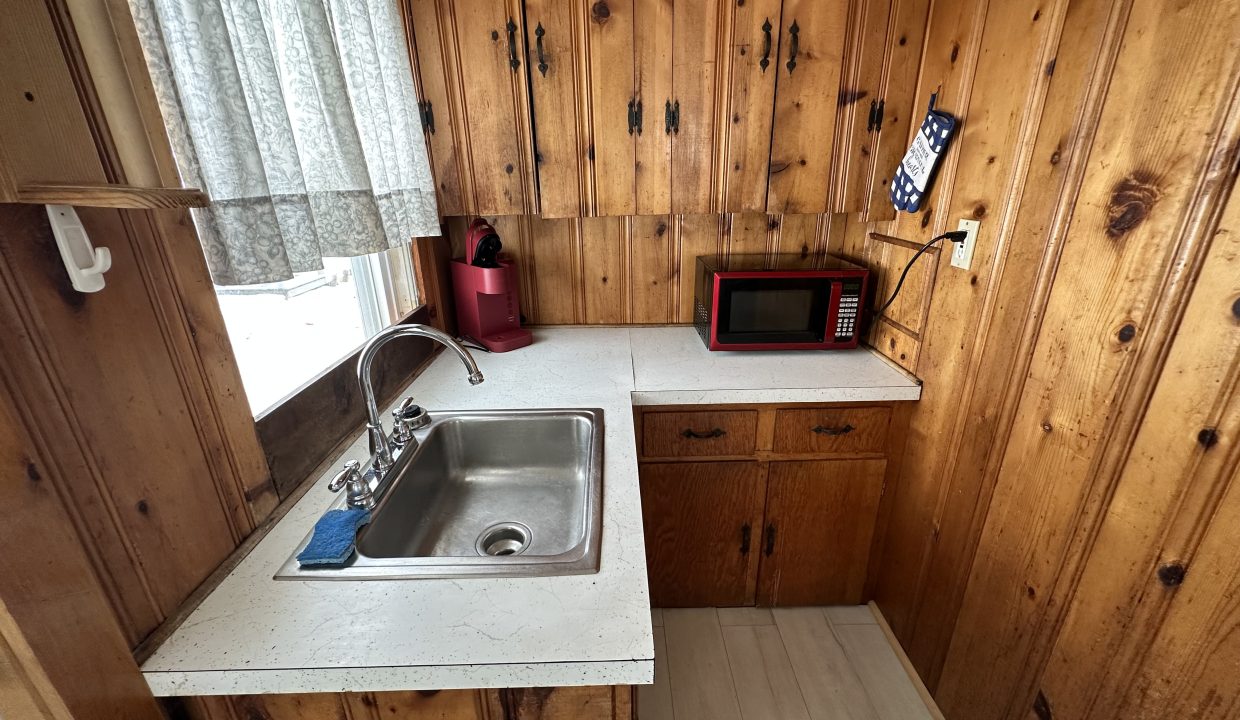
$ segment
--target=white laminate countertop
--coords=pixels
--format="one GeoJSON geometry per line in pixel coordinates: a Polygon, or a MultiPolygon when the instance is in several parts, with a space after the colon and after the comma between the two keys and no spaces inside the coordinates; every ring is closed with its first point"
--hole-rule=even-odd
{"type": "Polygon", "coordinates": [[[651,683],[654,659],[632,412],[632,404],[699,404],[757,402],[834,402],[916,400],[921,394],[917,381],[868,350],[826,352],[710,353],[689,327],[535,329],[535,344],[506,354],[473,353],[487,381],[470,388],[457,357],[442,353],[406,391],[430,409],[602,408],[604,412],[604,501],[600,571],[596,574],[554,577],[331,581],[273,580],[273,575],[334,499],[324,486],[344,459],[366,460],[366,438],[361,434],[353,444],[141,667],[153,692],[158,696],[627,684],[651,683]]]}
{"type": "Polygon", "coordinates": [[[633,405],[819,402],[856,402],[918,400],[921,388],[917,380],[872,351],[864,348],[832,351],[708,351],[694,329],[682,326],[629,328],[634,374],[633,405]]]}

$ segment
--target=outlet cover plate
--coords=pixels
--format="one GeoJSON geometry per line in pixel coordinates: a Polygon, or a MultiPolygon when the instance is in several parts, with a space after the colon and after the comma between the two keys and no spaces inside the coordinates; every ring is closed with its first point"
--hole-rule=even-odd
{"type": "Polygon", "coordinates": [[[968,235],[963,243],[952,243],[953,248],[951,260],[951,266],[966,270],[970,269],[975,244],[980,226],[980,221],[974,220],[961,219],[958,226],[958,230],[966,231],[968,235]]]}

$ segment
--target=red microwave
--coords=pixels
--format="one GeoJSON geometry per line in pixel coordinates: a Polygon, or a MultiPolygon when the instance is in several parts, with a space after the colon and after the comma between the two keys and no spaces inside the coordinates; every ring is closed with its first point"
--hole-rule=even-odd
{"type": "Polygon", "coordinates": [[[734,255],[722,260],[711,256],[698,257],[696,267],[695,326],[709,350],[817,350],[855,348],[859,340],[862,310],[868,282],[868,269],[834,256],[804,257],[798,254],[756,255],[734,255]]]}

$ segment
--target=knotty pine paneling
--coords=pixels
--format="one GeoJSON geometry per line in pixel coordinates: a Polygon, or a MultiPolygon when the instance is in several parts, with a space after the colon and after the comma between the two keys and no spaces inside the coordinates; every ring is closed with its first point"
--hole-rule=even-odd
{"type": "Polygon", "coordinates": [[[893,475],[889,519],[873,577],[876,600],[948,718],[1231,716],[1240,700],[1240,689],[1216,672],[1238,655],[1235,641],[1196,627],[1230,627],[1236,620],[1222,599],[1240,586],[1233,563],[1217,552],[1219,537],[1236,530],[1229,507],[1237,453],[1213,452],[1237,420],[1220,409],[1234,404],[1234,351],[1240,311],[1232,309],[1240,290],[1209,272],[1236,259],[1235,249],[1217,249],[1231,227],[1218,219],[1235,181],[1239,128],[1232,103],[1238,86],[1237,5],[1056,1],[1010,10],[982,0],[945,0],[930,8],[915,107],[924,108],[931,93],[963,122],[922,211],[832,234],[831,251],[891,266],[906,249],[877,235],[919,244],[968,217],[983,222],[969,271],[950,268],[946,252],[920,260],[929,301],[918,318],[913,295],[892,307],[904,320],[877,323],[872,344],[923,378],[923,396],[911,411],[910,439],[893,475]],[[1201,556],[1195,582],[1191,558],[1201,556]]]}
{"type": "MultiPolygon", "coordinates": [[[[0,525],[0,541],[13,550],[0,554],[0,635],[9,647],[19,639],[23,645],[11,670],[0,657],[0,695],[12,692],[8,685],[20,675],[46,675],[52,687],[41,693],[63,701],[74,718],[82,720],[157,720],[162,717],[129,651],[129,644],[113,611],[114,601],[95,578],[97,563],[89,556],[97,550],[80,539],[81,532],[59,496],[61,483],[56,474],[62,459],[41,451],[8,393],[0,394],[0,485],[12,509],[0,525]]],[[[0,711],[13,718],[40,718],[45,716],[19,714],[10,697],[0,698],[0,711]]]]}
{"type": "Polygon", "coordinates": [[[1124,708],[1123,717],[1158,717],[1157,706],[1141,702],[1143,694],[1165,706],[1190,700],[1218,716],[1237,712],[1237,697],[1218,691],[1235,685],[1233,669],[1240,660],[1240,644],[1231,639],[1240,617],[1228,599],[1240,582],[1235,540],[1240,523],[1240,453],[1236,452],[1236,431],[1240,426],[1240,291],[1240,198],[1233,191],[1151,398],[1146,417],[1175,419],[1171,423],[1147,422],[1140,427],[1108,508],[1054,647],[1040,688],[1062,718],[1103,718],[1111,708],[1124,708]],[[1224,698],[1211,708],[1205,695],[1213,690],[1224,698]]]}
{"type": "MultiPolygon", "coordinates": [[[[517,263],[523,284],[521,291],[523,313],[528,324],[659,324],[692,322],[695,258],[706,255],[794,253],[819,257],[825,255],[832,227],[843,233],[843,223],[831,223],[831,215],[776,215],[752,214],[639,216],[551,219],[532,216],[487,217],[502,238],[505,253],[517,263]]],[[[445,221],[456,257],[463,257],[465,232],[473,217],[451,217],[445,221]]]]}
{"type": "MultiPolygon", "coordinates": [[[[130,653],[195,590],[278,503],[218,306],[188,211],[80,208],[81,221],[97,244],[110,248],[113,260],[104,291],[87,295],[71,289],[42,206],[0,204],[0,426],[5,442],[0,478],[15,509],[4,525],[7,560],[0,574],[0,596],[28,642],[32,654],[76,718],[156,718],[160,713],[130,653]]],[[[22,34],[21,43],[1,43],[7,89],[21,102],[6,104],[0,124],[0,155],[20,161],[19,177],[52,183],[144,183],[163,188],[179,185],[137,42],[126,8],[23,0],[8,8],[22,34]]]]}

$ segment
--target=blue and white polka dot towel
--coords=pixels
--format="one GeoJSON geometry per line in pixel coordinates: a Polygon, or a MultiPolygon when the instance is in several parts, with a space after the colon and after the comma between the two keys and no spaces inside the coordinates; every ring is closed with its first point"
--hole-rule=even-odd
{"type": "Polygon", "coordinates": [[[918,211],[936,167],[954,132],[957,122],[952,115],[935,109],[936,93],[931,95],[928,112],[911,145],[898,168],[890,189],[890,197],[896,209],[912,213],[918,211]]]}

